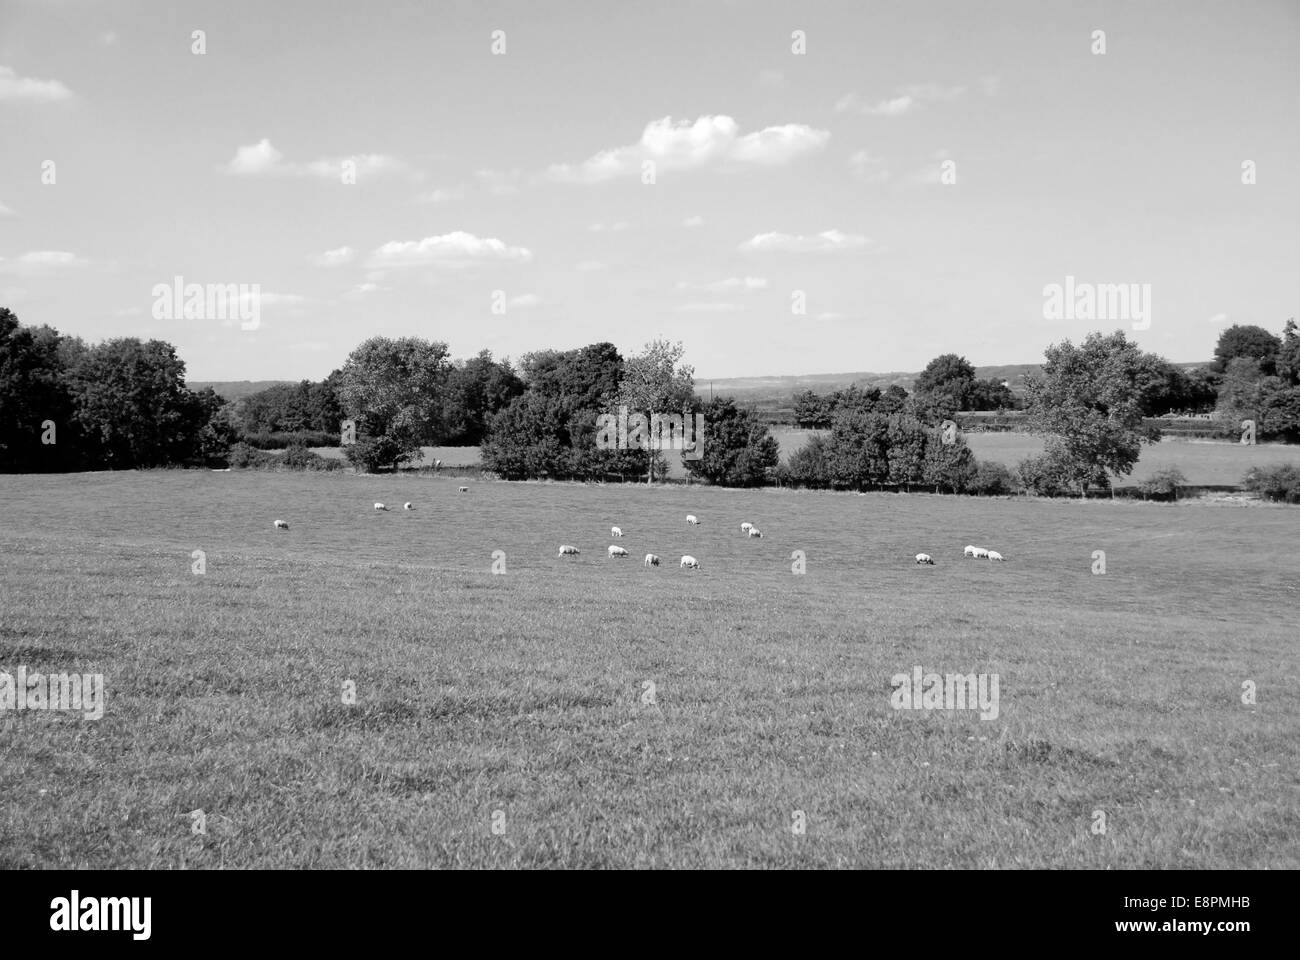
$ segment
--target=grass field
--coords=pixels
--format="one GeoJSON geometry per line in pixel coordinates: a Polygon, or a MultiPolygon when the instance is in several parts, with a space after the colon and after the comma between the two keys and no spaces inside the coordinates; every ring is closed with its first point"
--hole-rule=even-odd
{"type": "Polygon", "coordinates": [[[1299,510],[1280,506],[1038,501],[897,495],[471,482],[427,477],[168,471],[0,478],[0,670],[102,672],[108,690],[104,717],[96,722],[58,713],[0,712],[0,867],[1141,867],[1300,867],[1299,510]],[[891,677],[921,665],[926,672],[997,673],[1000,715],[891,709],[891,677]],[[621,524],[632,561],[605,558],[612,523],[621,524]],[[967,542],[1002,550],[1005,565],[961,558],[967,542]],[[373,501],[416,503],[415,512],[373,513],[373,501]],[[765,538],[743,539],[740,521],[757,522],[765,538]],[[578,544],[581,557],[557,560],[560,542],[578,544]],[[678,570],[681,553],[700,558],[700,572],[678,570]],[[192,551],[205,551],[206,573],[192,574],[192,551]],[[806,574],[791,573],[795,550],[806,551],[806,574]],[[641,567],[647,550],[665,558],[659,570],[641,567]],[[1245,681],[1257,685],[1257,704],[1241,702],[1245,681]],[[206,834],[192,834],[193,810],[205,814],[206,834]],[[938,565],[918,568],[910,558],[923,549],[938,565]],[[1096,550],[1106,551],[1106,573],[1091,573],[1096,550]],[[356,705],[343,703],[344,682],[355,682],[356,705]],[[491,573],[496,551],[504,551],[505,574],[491,573]]]}

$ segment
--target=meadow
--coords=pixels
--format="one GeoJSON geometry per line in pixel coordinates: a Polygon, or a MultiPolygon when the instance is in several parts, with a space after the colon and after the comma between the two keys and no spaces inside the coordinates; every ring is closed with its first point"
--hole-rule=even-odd
{"type": "Polygon", "coordinates": [[[0,867],[825,867],[1294,868],[1300,865],[1299,510],[1287,506],[972,498],[923,495],[468,481],[427,476],[175,471],[0,477],[0,669],[104,673],[108,699],[100,721],[53,713],[0,711],[0,867]],[[998,718],[967,711],[893,710],[891,677],[914,670],[999,675],[998,718]],[[610,524],[622,526],[631,561],[606,559],[610,524]],[[962,559],[967,542],[1001,550],[1007,563],[962,559]],[[762,527],[762,540],[740,536],[744,519],[762,527]],[[683,553],[700,558],[701,571],[677,569],[683,553]],[[578,544],[580,557],[557,559],[559,543],[578,544]],[[658,570],[640,565],[649,550],[665,558],[658,570]],[[933,554],[935,567],[914,565],[916,551],[933,554]]]}

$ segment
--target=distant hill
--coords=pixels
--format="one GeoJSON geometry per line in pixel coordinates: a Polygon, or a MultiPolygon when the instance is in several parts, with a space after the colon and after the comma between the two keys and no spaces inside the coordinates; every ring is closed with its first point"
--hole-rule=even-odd
{"type": "Polygon", "coordinates": [[[198,392],[210,386],[219,396],[228,401],[233,401],[250,394],[278,385],[298,382],[296,381],[271,380],[267,381],[187,381],[187,388],[198,392]]]}

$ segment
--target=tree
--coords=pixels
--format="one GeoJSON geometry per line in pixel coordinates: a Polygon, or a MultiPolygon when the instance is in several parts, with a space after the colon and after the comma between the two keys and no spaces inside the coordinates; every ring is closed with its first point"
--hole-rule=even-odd
{"type": "Polygon", "coordinates": [[[885,483],[889,476],[888,441],[889,419],[879,413],[871,412],[851,411],[838,415],[833,423],[828,443],[828,462],[832,481],[836,486],[861,488],[869,484],[885,483]]]}
{"type": "Polygon", "coordinates": [[[1027,377],[1029,429],[1049,437],[1048,450],[1085,494],[1088,485],[1106,479],[1106,470],[1122,476],[1131,472],[1139,456],[1141,444],[1159,439],[1159,431],[1143,425],[1143,405],[1152,367],[1139,348],[1127,340],[1122,330],[1108,336],[1093,332],[1077,347],[1067,340],[1045,350],[1046,361],[1040,375],[1027,377]]]}
{"type": "Polygon", "coordinates": [[[57,332],[48,327],[32,328],[22,326],[10,310],[0,307],[0,471],[69,470],[80,463],[78,436],[73,416],[73,400],[66,381],[65,359],[57,332]],[[54,425],[51,434],[46,423],[54,425]]]}
{"type": "Polygon", "coordinates": [[[793,398],[795,424],[800,427],[810,429],[824,429],[830,426],[832,418],[832,409],[828,398],[811,390],[795,394],[793,398]]]}
{"type": "Polygon", "coordinates": [[[337,393],[346,416],[358,421],[356,443],[344,448],[349,460],[362,469],[396,468],[397,464],[419,458],[422,445],[439,443],[446,430],[440,418],[449,366],[447,344],[415,338],[392,339],[374,336],[352,351],[339,373],[337,393]]]}
{"type": "Polygon", "coordinates": [[[491,417],[524,392],[525,386],[508,360],[496,361],[489,350],[483,350],[475,357],[455,364],[449,375],[441,418],[447,430],[446,443],[453,445],[478,445],[483,441],[491,417]]]}
{"type": "Polygon", "coordinates": [[[886,440],[886,455],[888,466],[887,478],[889,483],[906,486],[922,482],[926,475],[926,459],[929,431],[916,417],[897,414],[887,417],[886,440]]]}
{"type": "Polygon", "coordinates": [[[1300,338],[1295,320],[1291,318],[1287,322],[1284,328],[1283,336],[1277,358],[1277,375],[1290,385],[1300,385],[1300,338]]]}
{"type": "Polygon", "coordinates": [[[956,493],[964,492],[974,481],[977,471],[977,464],[974,456],[964,440],[959,437],[951,443],[944,443],[941,431],[928,431],[922,464],[921,480],[928,485],[932,485],[941,490],[946,489],[956,493]]]}
{"type": "Polygon", "coordinates": [[[792,483],[811,488],[823,488],[829,486],[831,482],[827,442],[823,436],[813,436],[797,451],[790,457],[786,474],[792,483]]]}
{"type": "Polygon", "coordinates": [[[1224,372],[1231,361],[1236,358],[1246,358],[1260,360],[1260,370],[1266,375],[1273,375],[1282,343],[1279,338],[1260,326],[1234,324],[1221,334],[1215,349],[1213,368],[1218,372],[1224,372]]]}
{"type": "MultiPolygon", "coordinates": [[[[656,340],[646,344],[642,353],[626,358],[618,390],[619,403],[627,406],[630,413],[641,413],[648,417],[655,413],[673,414],[680,410],[685,417],[693,416],[692,407],[695,401],[693,367],[681,364],[685,350],[680,342],[672,343],[662,340],[656,340]]],[[[657,455],[652,451],[647,457],[647,481],[652,483],[657,455]]]]}
{"type": "Polygon", "coordinates": [[[93,461],[115,470],[191,462],[199,456],[199,434],[217,408],[211,398],[205,399],[185,388],[185,367],[171,344],[156,340],[144,342],[134,338],[120,338],[78,351],[76,364],[69,372],[69,382],[76,410],[74,416],[93,461]]]}
{"type": "Polygon", "coordinates": [[[685,461],[685,467],[691,475],[720,486],[748,487],[759,486],[766,482],[769,470],[776,468],[779,462],[779,448],[776,440],[768,435],[768,429],[753,410],[739,407],[730,397],[718,397],[706,403],[703,409],[706,439],[702,459],[685,461]]]}
{"type": "Polygon", "coordinates": [[[950,353],[934,358],[918,377],[915,385],[914,398],[917,410],[925,421],[932,424],[951,417],[960,410],[969,409],[969,396],[975,383],[975,369],[964,357],[950,353]]]}
{"type": "Polygon", "coordinates": [[[1014,410],[1018,408],[1018,402],[1012,391],[999,378],[989,378],[981,380],[973,380],[967,392],[964,409],[988,411],[1014,410]]]}

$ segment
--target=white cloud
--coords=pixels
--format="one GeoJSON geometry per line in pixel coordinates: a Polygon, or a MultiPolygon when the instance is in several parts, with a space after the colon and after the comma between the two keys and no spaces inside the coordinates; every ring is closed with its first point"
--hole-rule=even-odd
{"type": "Polygon", "coordinates": [[[593,272],[605,270],[608,266],[605,262],[598,260],[585,260],[580,262],[576,266],[577,270],[583,272],[593,272]]]}
{"type": "Polygon", "coordinates": [[[416,199],[420,203],[439,204],[462,198],[464,194],[464,188],[459,186],[451,189],[441,188],[419,194],[416,199]]]}
{"type": "Polygon", "coordinates": [[[932,161],[915,170],[906,177],[907,181],[914,184],[937,185],[942,184],[943,162],[951,157],[948,149],[940,149],[932,155],[932,161]]]}
{"type": "Polygon", "coordinates": [[[629,228],[629,224],[625,221],[618,221],[611,224],[595,223],[589,225],[588,230],[594,232],[621,232],[629,228]]]}
{"type": "Polygon", "coordinates": [[[757,85],[772,88],[784,88],[787,84],[782,70],[770,69],[761,70],[756,79],[757,85]]]}
{"type": "Polygon", "coordinates": [[[28,277],[43,277],[55,275],[66,270],[87,266],[90,262],[67,251],[34,251],[22,255],[14,260],[6,260],[0,257],[0,272],[9,275],[28,277]]]}
{"type": "Polygon", "coordinates": [[[698,227],[704,224],[704,217],[696,215],[685,218],[682,225],[687,228],[693,228],[698,227]]]}
{"type": "Polygon", "coordinates": [[[882,182],[889,179],[891,173],[884,167],[885,162],[883,158],[866,150],[859,150],[850,157],[849,163],[853,175],[868,182],[882,182]]]}
{"type": "Polygon", "coordinates": [[[687,303],[678,308],[680,312],[698,312],[721,313],[739,312],[748,309],[745,305],[731,302],[713,301],[687,303]]]}
{"type": "Polygon", "coordinates": [[[538,306],[541,302],[541,298],[535,294],[527,293],[510,299],[507,303],[508,307],[523,308],[532,308],[538,306]]]}
{"type": "Polygon", "coordinates": [[[347,298],[356,298],[365,296],[369,294],[389,289],[371,281],[367,281],[362,283],[355,285],[343,295],[347,298]]]}
{"type": "Polygon", "coordinates": [[[462,230],[443,235],[427,237],[418,241],[392,241],[381,246],[372,253],[367,263],[369,267],[413,267],[428,266],[459,267],[487,261],[528,262],[532,260],[532,253],[524,247],[509,246],[495,238],[480,238],[462,230]]]}
{"type": "Polygon", "coordinates": [[[70,99],[73,95],[71,90],[57,80],[43,80],[19,76],[13,68],[0,66],[0,100],[25,100],[35,102],[55,102],[70,99]]]}
{"type": "Polygon", "coordinates": [[[522,175],[521,170],[499,171],[487,169],[480,169],[473,174],[480,184],[492,194],[499,196],[512,195],[518,192],[518,185],[522,175]]]}
{"type": "Polygon", "coordinates": [[[855,111],[865,115],[884,116],[900,116],[910,112],[922,103],[953,100],[963,95],[966,90],[965,86],[946,86],[935,83],[922,83],[904,86],[892,97],[874,102],[863,101],[857,94],[850,93],[843,96],[833,105],[834,112],[855,111]]]}
{"type": "Polygon", "coordinates": [[[332,267],[345,265],[352,262],[355,258],[356,251],[348,245],[326,251],[315,259],[315,263],[319,266],[332,267]]]}
{"type": "Polygon", "coordinates": [[[749,291],[768,288],[768,282],[767,278],[745,276],[747,277],[733,277],[722,280],[700,285],[695,285],[682,281],[678,282],[677,289],[681,290],[692,289],[699,289],[714,292],[722,292],[734,290],[744,290],[749,291]]]}
{"type": "Polygon", "coordinates": [[[742,252],[767,252],[812,253],[833,252],[861,248],[869,242],[865,236],[848,234],[832,229],[813,236],[792,235],[775,232],[760,234],[741,244],[739,248],[742,252]]]}
{"type": "Polygon", "coordinates": [[[829,139],[829,132],[798,124],[770,127],[739,137],[737,121],[726,115],[711,116],[705,115],[693,122],[686,120],[675,123],[670,116],[648,123],[637,143],[600,152],[578,165],[552,165],[545,174],[553,181],[571,183],[599,183],[622,177],[639,176],[645,161],[653,161],[657,172],[699,169],[730,164],[735,165],[782,166],[803,155],[822,149],[829,139]]]}
{"type": "Polygon", "coordinates": [[[0,217],[15,216],[14,210],[3,203],[0,203],[0,217]]]}
{"type": "Polygon", "coordinates": [[[115,32],[110,30],[102,34],[100,38],[100,43],[104,46],[112,46],[116,44],[119,38],[115,32]]]}
{"type": "Polygon", "coordinates": [[[247,175],[273,172],[277,169],[283,157],[282,153],[271,145],[269,139],[264,138],[256,144],[238,147],[234,158],[227,167],[229,173],[241,175],[247,175]]]}
{"type": "Polygon", "coordinates": [[[341,181],[345,162],[352,161],[357,178],[361,178],[406,170],[406,164],[398,158],[381,154],[360,154],[322,158],[306,163],[285,162],[283,153],[273,146],[267,137],[256,143],[239,147],[234,157],[224,168],[229,174],[250,176],[265,175],[308,176],[341,181]]]}

